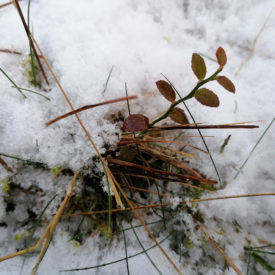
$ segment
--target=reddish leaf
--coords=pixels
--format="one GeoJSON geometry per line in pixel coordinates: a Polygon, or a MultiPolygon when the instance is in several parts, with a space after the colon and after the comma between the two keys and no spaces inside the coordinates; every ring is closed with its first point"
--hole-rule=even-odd
{"type": "Polygon", "coordinates": [[[221,47],[219,47],[216,52],[217,61],[220,66],[222,66],[222,67],[226,65],[227,61],[226,53],[225,52],[223,48],[221,47]]]}
{"type": "Polygon", "coordinates": [[[180,124],[189,124],[189,122],[184,112],[185,111],[180,108],[176,107],[175,108],[174,107],[170,113],[169,112],[169,117],[174,121],[180,124]]]}
{"type": "Polygon", "coordinates": [[[218,80],[216,81],[227,90],[230,92],[235,93],[235,87],[231,80],[224,76],[218,76],[214,79],[218,80]]]}
{"type": "Polygon", "coordinates": [[[171,85],[167,82],[163,80],[160,80],[156,82],[157,87],[160,92],[168,101],[173,102],[175,101],[176,97],[175,91],[173,89],[171,85]]]}
{"type": "Polygon", "coordinates": [[[207,70],[206,67],[204,60],[199,54],[193,52],[192,59],[191,63],[192,69],[194,73],[197,77],[199,80],[203,80],[205,78],[207,70]]]}
{"type": "Polygon", "coordinates": [[[219,99],[217,95],[213,92],[210,90],[205,88],[201,88],[195,92],[195,98],[202,104],[211,107],[218,107],[219,105],[219,99]]]}
{"type": "Polygon", "coordinates": [[[129,132],[142,131],[147,130],[149,127],[149,120],[146,116],[139,114],[134,114],[129,116],[125,119],[122,129],[125,132],[129,132]]]}

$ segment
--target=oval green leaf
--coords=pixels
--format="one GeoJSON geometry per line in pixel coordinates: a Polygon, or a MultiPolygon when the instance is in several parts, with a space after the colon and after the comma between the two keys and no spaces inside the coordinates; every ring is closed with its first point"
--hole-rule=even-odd
{"type": "Polygon", "coordinates": [[[219,65],[223,67],[224,66],[226,65],[227,61],[227,57],[225,52],[223,48],[221,47],[219,47],[216,52],[217,61],[219,65]]]}
{"type": "Polygon", "coordinates": [[[235,93],[235,86],[230,79],[229,79],[225,76],[218,76],[214,79],[218,80],[216,81],[227,90],[230,92],[235,93]]]}
{"type": "Polygon", "coordinates": [[[204,60],[199,54],[195,53],[193,53],[192,57],[191,66],[194,73],[199,80],[203,80],[205,78],[207,70],[206,67],[204,60]]]}
{"type": "Polygon", "coordinates": [[[163,80],[160,80],[156,82],[157,87],[160,92],[168,101],[173,102],[174,102],[176,98],[176,94],[174,90],[171,85],[167,82],[163,80]]]}
{"type": "Polygon", "coordinates": [[[200,103],[209,107],[218,107],[219,105],[219,99],[217,95],[213,92],[210,90],[205,88],[201,88],[195,92],[195,97],[200,103]]]}
{"type": "Polygon", "coordinates": [[[182,108],[175,107],[175,109],[174,107],[170,113],[169,112],[169,117],[174,121],[177,123],[182,124],[189,124],[189,122],[185,114],[184,110],[180,109],[182,108]]]}
{"type": "Polygon", "coordinates": [[[149,124],[149,120],[146,116],[139,114],[134,114],[129,116],[125,119],[122,129],[125,132],[131,132],[142,131],[146,130],[150,127],[149,124]]]}

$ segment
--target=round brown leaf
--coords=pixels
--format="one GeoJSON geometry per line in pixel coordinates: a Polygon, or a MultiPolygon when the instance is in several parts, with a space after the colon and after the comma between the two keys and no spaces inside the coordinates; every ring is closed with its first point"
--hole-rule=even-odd
{"type": "Polygon", "coordinates": [[[195,92],[195,98],[202,104],[211,107],[218,107],[219,105],[219,99],[217,95],[213,92],[210,90],[205,88],[201,88],[195,92]]]}
{"type": "Polygon", "coordinates": [[[189,124],[189,122],[184,112],[185,111],[180,108],[176,107],[175,108],[174,107],[170,113],[169,112],[169,117],[174,121],[177,123],[182,124],[189,124]]]}
{"type": "Polygon", "coordinates": [[[223,48],[221,47],[219,47],[216,52],[217,61],[219,65],[223,67],[224,66],[226,65],[227,61],[227,57],[225,52],[223,48]]]}
{"type": "Polygon", "coordinates": [[[168,101],[173,102],[174,102],[176,98],[176,94],[171,85],[167,82],[163,80],[160,80],[156,82],[157,87],[160,92],[168,101]]]}
{"type": "Polygon", "coordinates": [[[149,127],[149,120],[146,116],[139,114],[134,114],[129,116],[125,119],[122,129],[125,132],[130,132],[143,131],[148,129],[149,127]]]}
{"type": "Polygon", "coordinates": [[[195,53],[193,53],[192,57],[191,66],[194,73],[199,80],[203,80],[205,78],[207,70],[206,67],[204,60],[199,54],[195,53]]]}
{"type": "Polygon", "coordinates": [[[216,78],[217,82],[227,90],[230,92],[235,93],[235,87],[231,80],[224,76],[217,76],[216,78]]]}

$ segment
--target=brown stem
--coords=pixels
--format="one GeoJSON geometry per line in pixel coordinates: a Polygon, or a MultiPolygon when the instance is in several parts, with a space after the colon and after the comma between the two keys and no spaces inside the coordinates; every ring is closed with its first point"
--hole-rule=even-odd
{"type": "Polygon", "coordinates": [[[11,54],[22,55],[22,53],[17,51],[10,50],[6,49],[0,49],[0,52],[8,53],[11,54]]]}
{"type": "Polygon", "coordinates": [[[18,0],[14,0],[15,5],[17,9],[22,22],[27,35],[32,48],[37,61],[38,65],[43,76],[47,84],[49,85],[49,83],[46,74],[44,70],[41,62],[38,55],[35,47],[34,46],[30,33],[29,29],[23,15],[22,11],[18,2],[18,0]]]}
{"type": "Polygon", "coordinates": [[[62,119],[67,117],[78,113],[88,109],[103,105],[120,102],[121,101],[123,101],[135,99],[138,97],[134,95],[135,96],[124,97],[111,100],[110,100],[103,102],[95,104],[89,105],[87,105],[83,107],[77,109],[73,111],[67,113],[45,123],[46,126],[48,126],[62,119]]]}
{"type": "Polygon", "coordinates": [[[177,173],[175,173],[164,171],[159,169],[149,168],[145,166],[140,165],[125,161],[124,161],[117,159],[107,158],[105,159],[109,162],[107,163],[112,163],[121,166],[126,166],[144,170],[148,171],[150,173],[156,173],[160,174],[173,176],[187,179],[191,179],[197,181],[206,183],[211,184],[217,184],[217,181],[203,178],[199,178],[194,176],[177,173]]]}

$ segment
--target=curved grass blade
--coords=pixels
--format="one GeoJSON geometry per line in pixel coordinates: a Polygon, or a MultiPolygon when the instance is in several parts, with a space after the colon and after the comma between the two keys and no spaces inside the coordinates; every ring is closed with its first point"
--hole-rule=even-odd
{"type": "MultiPolygon", "coordinates": [[[[126,258],[123,258],[110,262],[98,265],[89,267],[79,268],[63,270],[58,271],[60,272],[67,272],[80,271],[93,269],[102,267],[110,265],[126,260],[126,258]]],[[[157,247],[156,243],[155,245],[152,246],[138,253],[128,256],[128,259],[133,258],[146,252],[147,252],[152,249],[157,247]]],[[[162,243],[170,237],[174,232],[172,232],[160,241],[159,240],[160,245],[162,243]]],[[[131,229],[133,228],[129,228],[129,230],[131,229]]],[[[142,227],[142,226],[143,225],[139,226],[142,227]]]]}
{"type": "Polygon", "coordinates": [[[243,169],[247,162],[250,158],[254,151],[261,141],[269,129],[272,125],[275,120],[275,116],[270,123],[264,131],[262,135],[261,135],[259,139],[254,146],[250,152],[248,156],[244,162],[241,166],[239,170],[234,177],[234,179],[236,179],[243,169]]]}
{"type": "Polygon", "coordinates": [[[14,88],[29,92],[33,93],[45,98],[45,99],[50,101],[51,99],[48,97],[42,94],[32,90],[16,86],[12,86],[12,88],[14,88]]]}
{"type": "Polygon", "coordinates": [[[18,87],[17,86],[15,83],[7,74],[1,67],[0,70],[7,78],[15,87],[24,98],[26,98],[26,95],[22,92],[20,88],[18,87]]]}

